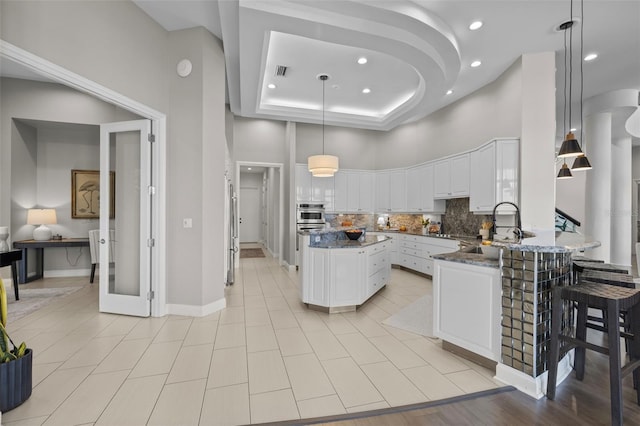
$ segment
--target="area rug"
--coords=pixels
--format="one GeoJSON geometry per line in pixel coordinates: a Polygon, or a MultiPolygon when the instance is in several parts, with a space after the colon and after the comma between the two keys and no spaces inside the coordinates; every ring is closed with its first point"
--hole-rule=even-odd
{"type": "Polygon", "coordinates": [[[408,305],[390,317],[383,321],[384,324],[410,332],[433,338],[433,307],[432,294],[427,294],[408,305]]]}
{"type": "Polygon", "coordinates": [[[264,258],[265,256],[263,250],[260,248],[242,248],[240,251],[240,258],[264,258]]]}
{"type": "MultiPolygon", "coordinates": [[[[19,289],[19,296],[20,300],[16,301],[11,298],[8,304],[8,318],[10,322],[21,318],[57,300],[61,297],[75,292],[81,289],[81,285],[74,287],[47,288],[41,289],[19,289]]],[[[14,292],[11,289],[11,294],[14,292]]]]}

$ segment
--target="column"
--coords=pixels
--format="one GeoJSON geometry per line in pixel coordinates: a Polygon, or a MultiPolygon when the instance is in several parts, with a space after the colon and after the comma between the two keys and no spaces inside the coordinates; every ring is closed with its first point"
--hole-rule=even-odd
{"type": "Polygon", "coordinates": [[[588,116],[585,121],[586,133],[588,137],[588,157],[594,169],[587,171],[585,202],[585,233],[600,241],[601,246],[590,251],[588,256],[610,262],[611,228],[611,203],[612,199],[611,188],[612,172],[611,113],[604,112],[588,116]]]}
{"type": "Polygon", "coordinates": [[[631,222],[632,208],[632,189],[634,185],[632,179],[632,142],[630,136],[615,138],[612,145],[612,176],[611,195],[612,199],[611,220],[611,263],[624,266],[631,266],[632,233],[629,228],[631,222]]]}

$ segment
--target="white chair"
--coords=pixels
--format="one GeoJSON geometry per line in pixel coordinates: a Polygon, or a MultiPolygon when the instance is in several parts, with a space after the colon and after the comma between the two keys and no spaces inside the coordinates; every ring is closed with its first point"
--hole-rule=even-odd
{"type": "MultiPolygon", "coordinates": [[[[89,230],[89,244],[91,260],[91,268],[90,283],[94,283],[95,272],[96,266],[100,261],[99,255],[100,251],[100,230],[89,230]]],[[[113,243],[111,242],[115,241],[115,230],[111,229],[109,231],[109,262],[110,264],[114,262],[115,254],[115,248],[113,243]]]]}

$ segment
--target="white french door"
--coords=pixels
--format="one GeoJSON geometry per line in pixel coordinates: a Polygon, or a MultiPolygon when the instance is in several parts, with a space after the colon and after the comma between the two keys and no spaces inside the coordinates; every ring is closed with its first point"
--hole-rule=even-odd
{"type": "Polygon", "coordinates": [[[152,143],[148,142],[151,131],[151,123],[148,119],[104,124],[100,126],[100,238],[99,311],[104,312],[137,316],[149,316],[151,303],[151,252],[153,245],[153,237],[151,233],[151,206],[153,190],[151,178],[152,143]]]}

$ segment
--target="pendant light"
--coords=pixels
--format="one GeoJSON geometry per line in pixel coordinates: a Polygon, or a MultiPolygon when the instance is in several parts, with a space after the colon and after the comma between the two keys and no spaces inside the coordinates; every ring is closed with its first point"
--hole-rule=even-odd
{"type": "Polygon", "coordinates": [[[557,178],[558,179],[568,179],[573,177],[571,171],[568,167],[568,166],[565,161],[558,173],[557,178]]]}
{"type": "MultiPolygon", "coordinates": [[[[566,54],[567,50],[566,43],[566,32],[569,31],[569,65],[568,70],[569,82],[568,91],[569,89],[568,109],[569,113],[568,115],[569,129],[571,129],[572,109],[572,72],[573,50],[572,45],[573,23],[573,0],[571,0],[570,20],[561,24],[559,28],[565,31],[565,83],[566,81],[566,54]]],[[[562,158],[576,157],[583,154],[579,144],[574,135],[570,130],[566,135],[557,157],[562,158]]],[[[565,109],[567,108],[566,99],[565,97],[565,109]]],[[[566,84],[565,86],[565,96],[566,94],[566,84]]]]}
{"type": "MultiPolygon", "coordinates": [[[[564,99],[563,112],[563,134],[566,130],[567,116],[567,76],[568,72],[567,57],[567,35],[566,30],[573,25],[573,21],[571,20],[561,24],[559,28],[564,31],[564,86],[563,95],[564,99]]],[[[559,157],[567,151],[573,143],[567,141],[572,141],[576,143],[573,133],[569,132],[562,145],[558,156],[559,157]]],[[[568,167],[565,159],[563,164],[557,175],[557,179],[568,179],[573,177],[571,171],[568,167]]]]}
{"type": "MultiPolygon", "coordinates": [[[[584,146],[583,125],[583,63],[584,59],[583,50],[583,39],[584,17],[584,5],[583,0],[581,0],[581,13],[580,36],[580,124],[580,134],[584,146]]],[[[593,169],[588,159],[584,153],[575,159],[571,169],[573,171],[583,171],[593,169]]]]}
{"type": "Polygon", "coordinates": [[[317,78],[322,81],[323,96],[322,97],[322,155],[314,155],[308,157],[308,169],[314,177],[332,177],[339,170],[339,160],[337,156],[329,155],[325,155],[324,151],[325,133],[325,83],[329,76],[325,74],[321,74],[317,78]]]}

